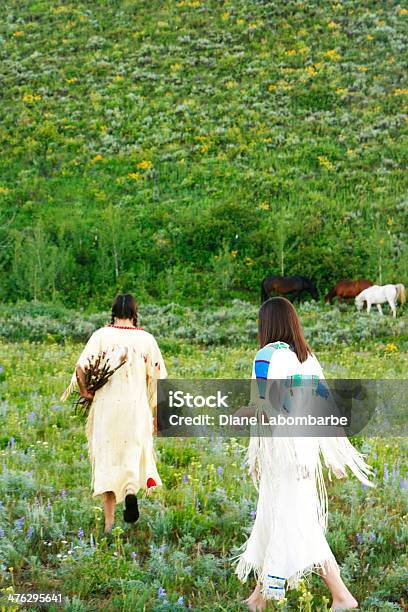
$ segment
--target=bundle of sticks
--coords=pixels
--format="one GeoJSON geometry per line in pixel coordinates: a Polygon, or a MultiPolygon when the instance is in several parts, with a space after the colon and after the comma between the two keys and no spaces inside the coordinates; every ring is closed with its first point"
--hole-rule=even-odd
{"type": "MultiPolygon", "coordinates": [[[[112,366],[109,358],[106,357],[107,353],[106,350],[95,357],[93,355],[87,360],[88,362],[84,369],[85,377],[85,385],[87,390],[94,394],[105,385],[116,371],[123,366],[127,358],[126,351],[121,357],[118,365],[112,366]]],[[[74,403],[76,413],[86,417],[92,404],[92,400],[79,395],[74,403]]]]}

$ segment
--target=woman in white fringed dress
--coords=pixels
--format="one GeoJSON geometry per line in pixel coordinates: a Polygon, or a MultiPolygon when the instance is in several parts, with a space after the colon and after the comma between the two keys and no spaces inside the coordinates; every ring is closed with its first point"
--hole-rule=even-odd
{"type": "MultiPolygon", "coordinates": [[[[318,571],[331,591],[333,611],[356,608],[358,604],[341,579],[339,568],[325,537],[327,522],[327,496],[322,473],[321,454],[327,467],[338,477],[346,477],[346,465],[365,485],[371,485],[367,478],[372,471],[346,437],[278,437],[274,435],[261,435],[258,428],[257,435],[251,436],[248,452],[250,472],[259,491],[256,517],[251,534],[239,556],[236,572],[240,580],[245,582],[252,569],[257,577],[257,586],[246,602],[249,610],[264,610],[268,599],[284,599],[286,588],[295,587],[300,578],[311,571],[318,571]]],[[[321,381],[324,377],[320,364],[306,343],[298,316],[292,304],[284,298],[272,298],[263,304],[259,312],[259,338],[261,348],[254,359],[253,370],[258,396],[254,408],[240,409],[241,416],[253,414],[255,409],[258,415],[270,411],[271,403],[265,402],[272,384],[276,385],[279,380],[302,379],[321,381]]]]}
{"type": "Polygon", "coordinates": [[[94,331],[79,358],[70,385],[61,398],[65,399],[78,383],[81,396],[92,400],[86,427],[89,455],[92,468],[92,487],[94,496],[103,496],[105,516],[105,531],[109,533],[114,523],[115,504],[125,502],[124,521],[131,523],[138,519],[139,513],[136,495],[139,490],[150,491],[162,483],[156,467],[153,443],[153,434],[155,430],[157,397],[156,390],[157,379],[167,377],[166,370],[160,350],[154,337],[137,325],[137,305],[132,295],[118,295],[112,306],[112,323],[94,331]],[[124,364],[117,370],[104,386],[93,395],[85,386],[85,370],[89,359],[93,359],[104,353],[109,359],[110,368],[115,368],[124,359],[124,364]]]}

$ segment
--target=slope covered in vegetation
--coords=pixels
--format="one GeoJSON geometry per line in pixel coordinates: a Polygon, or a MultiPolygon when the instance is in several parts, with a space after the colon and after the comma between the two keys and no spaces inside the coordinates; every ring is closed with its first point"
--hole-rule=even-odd
{"type": "Polygon", "coordinates": [[[142,297],[162,301],[223,302],[229,295],[256,297],[260,279],[266,272],[304,273],[314,278],[321,291],[340,277],[365,276],[381,282],[407,280],[407,249],[406,148],[402,140],[407,127],[406,49],[408,13],[397,1],[340,2],[219,0],[55,2],[44,0],[4,0],[0,28],[1,139],[0,190],[1,298],[58,299],[74,307],[98,296],[105,305],[115,289],[133,289],[142,297]]]}

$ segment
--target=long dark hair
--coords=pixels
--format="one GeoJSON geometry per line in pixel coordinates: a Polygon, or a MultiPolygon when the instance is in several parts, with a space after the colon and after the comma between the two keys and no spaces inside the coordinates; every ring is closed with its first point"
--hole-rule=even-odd
{"type": "Polygon", "coordinates": [[[134,327],[138,325],[138,306],[136,302],[134,297],[130,294],[121,294],[117,295],[112,305],[111,316],[111,324],[115,324],[114,323],[115,318],[120,319],[132,319],[134,327]]]}
{"type": "Polygon", "coordinates": [[[274,297],[264,302],[260,308],[259,313],[258,333],[259,343],[261,348],[272,342],[280,341],[285,342],[292,346],[300,362],[304,362],[311,353],[311,349],[305,339],[300,321],[295,309],[289,300],[283,297],[274,297]]]}

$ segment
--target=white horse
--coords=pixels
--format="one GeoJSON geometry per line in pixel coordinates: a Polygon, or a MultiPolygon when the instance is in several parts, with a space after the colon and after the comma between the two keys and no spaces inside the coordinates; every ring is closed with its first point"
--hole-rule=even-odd
{"type": "Polygon", "coordinates": [[[396,305],[399,300],[402,306],[406,300],[406,294],[404,285],[402,284],[393,285],[392,283],[384,286],[374,285],[369,287],[358,294],[355,298],[355,303],[358,310],[362,309],[365,301],[367,304],[367,312],[370,312],[371,306],[372,304],[376,304],[379,313],[383,315],[381,305],[387,301],[392,311],[393,317],[396,317],[396,305]]]}

